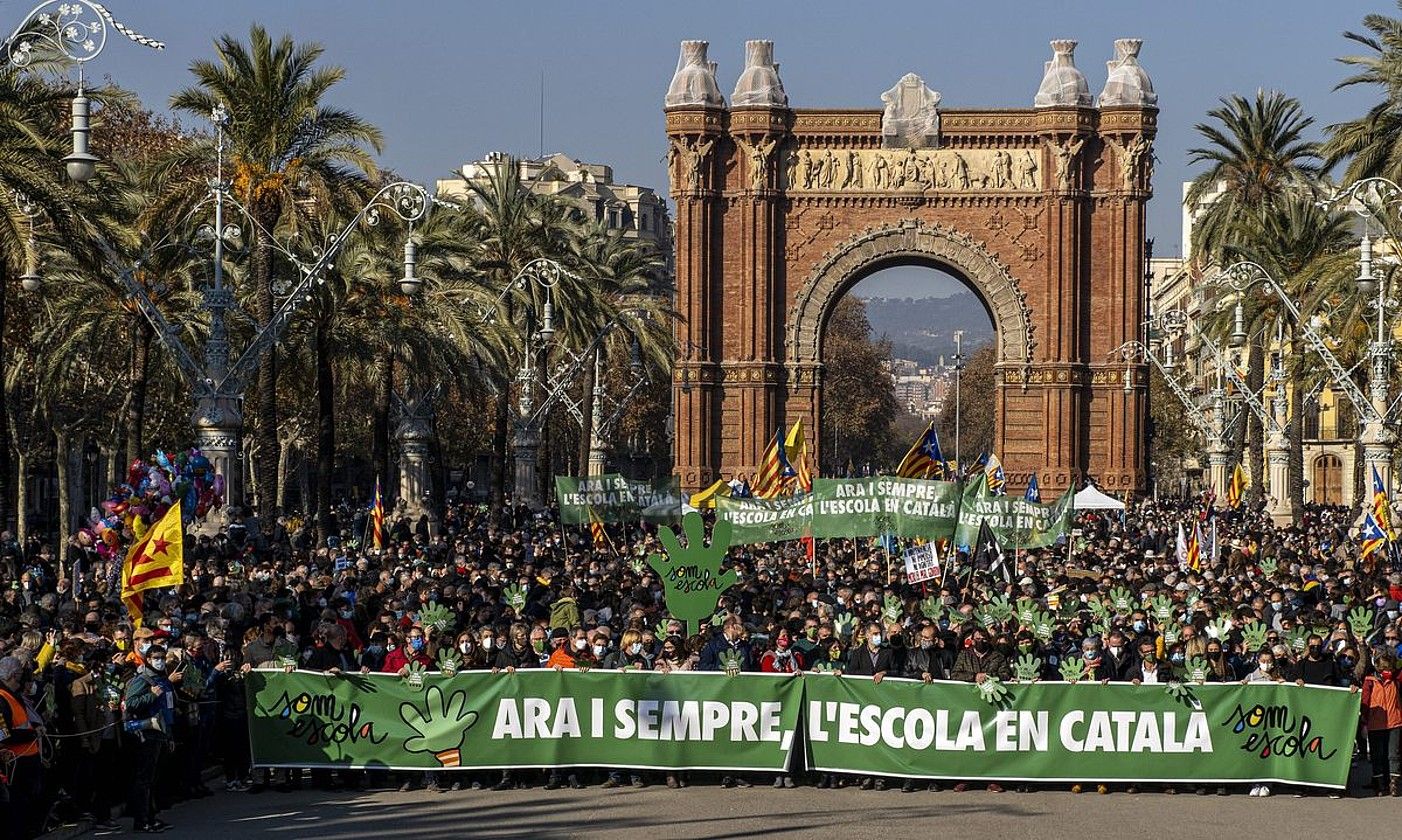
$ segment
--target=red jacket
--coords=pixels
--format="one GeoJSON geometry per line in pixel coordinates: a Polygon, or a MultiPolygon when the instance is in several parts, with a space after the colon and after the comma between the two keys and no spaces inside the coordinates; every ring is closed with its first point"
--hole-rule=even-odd
{"type": "Polygon", "coordinates": [[[1361,687],[1362,710],[1365,724],[1369,731],[1377,731],[1402,727],[1402,699],[1399,695],[1398,675],[1393,674],[1390,679],[1383,679],[1377,673],[1366,676],[1361,687]]]}
{"type": "Polygon", "coordinates": [[[434,662],[427,653],[427,648],[415,655],[411,655],[411,649],[406,645],[397,647],[386,656],[382,671],[386,673],[397,673],[412,661],[416,661],[426,667],[432,667],[434,662]]]}
{"type": "Polygon", "coordinates": [[[791,656],[781,660],[775,651],[770,650],[763,655],[760,662],[760,671],[767,673],[794,673],[805,669],[805,663],[801,653],[793,651],[791,656]]]}

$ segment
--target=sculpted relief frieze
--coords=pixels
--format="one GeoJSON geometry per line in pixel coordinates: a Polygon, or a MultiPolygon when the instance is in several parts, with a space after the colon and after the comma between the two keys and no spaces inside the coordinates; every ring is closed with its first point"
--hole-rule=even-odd
{"type": "Polygon", "coordinates": [[[825,192],[912,191],[939,190],[957,192],[994,191],[1027,192],[1041,190],[1043,177],[1040,152],[1032,149],[860,149],[804,148],[785,149],[783,175],[785,188],[791,192],[821,191],[825,192]]]}

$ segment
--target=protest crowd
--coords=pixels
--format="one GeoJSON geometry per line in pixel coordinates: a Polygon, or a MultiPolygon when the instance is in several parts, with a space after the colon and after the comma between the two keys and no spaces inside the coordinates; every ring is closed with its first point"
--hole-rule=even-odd
{"type": "MultiPolygon", "coordinates": [[[[437,529],[391,515],[382,551],[366,547],[366,512],[344,504],[335,512],[339,534],[319,546],[302,521],[228,508],[216,533],[187,537],[182,586],[146,595],[139,629],[113,587],[112,558],[76,541],[62,566],[51,543],[0,536],[0,697],[4,824],[25,838],[63,820],[88,819],[96,829],[164,830],[171,804],[212,795],[205,783],[219,767],[225,790],[255,793],[307,786],[423,788],[445,792],[526,787],[719,784],[937,790],[936,782],[795,772],[775,777],[578,768],[492,771],[270,770],[252,767],[243,681],[250,669],[292,668],[333,673],[405,673],[415,662],[432,669],[440,648],[456,648],[464,670],[568,669],[719,670],[730,651],[744,670],[779,672],[824,670],[881,679],[1012,681],[1012,660],[1031,651],[1045,663],[1039,679],[1155,683],[1182,676],[1186,663],[1203,659],[1209,682],[1262,681],[1352,687],[1363,695],[1354,760],[1372,780],[1368,794],[1399,796],[1400,675],[1402,576],[1384,554],[1364,559],[1350,534],[1355,513],[1341,508],[1306,508],[1292,526],[1277,529],[1259,507],[1218,510],[1195,500],[1133,503],[1125,513],[1079,513],[1068,538],[1046,549],[953,552],[937,580],[908,584],[898,556],[879,539],[796,541],[731,546],[727,562],[738,578],[694,636],[665,611],[663,583],[642,558],[660,548],[654,525],[613,524],[603,533],[560,524],[556,512],[469,504],[450,505],[437,529]],[[1174,549],[1180,526],[1213,521],[1217,550],[1185,568],[1174,549]],[[1030,598],[1055,622],[1048,635],[993,607],[1030,598]],[[447,630],[419,622],[429,605],[445,606],[452,616],[447,630]],[[1360,604],[1370,609],[1366,628],[1349,617],[1360,604]]],[[[1272,795],[1269,784],[1153,789],[1165,793],[1272,795]]],[[[1092,777],[1071,790],[1111,790],[1092,777]]]]}

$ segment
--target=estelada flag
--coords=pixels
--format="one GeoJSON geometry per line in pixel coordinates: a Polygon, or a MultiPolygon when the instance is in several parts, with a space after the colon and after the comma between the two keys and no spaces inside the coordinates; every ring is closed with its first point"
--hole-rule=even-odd
{"type": "Polygon", "coordinates": [[[128,551],[123,563],[121,599],[127,606],[135,627],[141,627],[144,608],[141,592],[151,589],[178,586],[184,582],[183,554],[183,525],[181,513],[181,504],[178,500],[155,525],[149,529],[128,551]]]}

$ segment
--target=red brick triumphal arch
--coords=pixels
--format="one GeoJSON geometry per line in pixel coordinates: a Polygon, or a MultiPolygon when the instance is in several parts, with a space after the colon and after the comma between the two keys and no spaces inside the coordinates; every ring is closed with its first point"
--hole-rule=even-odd
{"type": "Polygon", "coordinates": [[[1058,490],[1088,478],[1111,490],[1138,491],[1145,485],[1147,368],[1124,362],[1113,350],[1138,336],[1144,313],[1143,281],[1145,209],[1150,190],[1157,98],[1138,58],[1139,40],[1117,40],[1104,88],[1096,99],[1074,61],[1074,41],[1056,41],[1030,109],[941,109],[939,95],[910,73],[881,95],[882,108],[849,110],[791,108],[768,41],[747,42],[747,65],[727,103],[703,41],[687,41],[665,101],[672,194],[677,203],[678,359],[675,375],[676,471],[688,490],[737,473],[752,473],[775,429],[804,418],[811,452],[821,446],[822,329],[836,302],[857,281],[879,268],[910,263],[939,267],[961,278],[984,301],[998,334],[995,394],[964,394],[966,400],[996,400],[997,451],[1016,486],[1035,470],[1045,490],[1058,490]]]}

